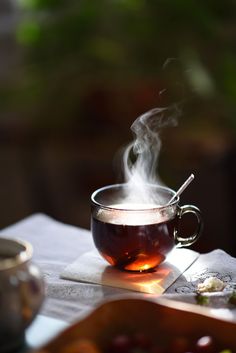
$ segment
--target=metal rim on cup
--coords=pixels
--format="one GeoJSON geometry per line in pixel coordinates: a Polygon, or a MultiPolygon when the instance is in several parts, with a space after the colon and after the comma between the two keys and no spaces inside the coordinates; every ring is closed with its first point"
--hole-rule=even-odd
{"type": "Polygon", "coordinates": [[[0,255],[6,256],[6,258],[0,260],[0,271],[7,270],[17,266],[28,261],[32,258],[33,251],[33,247],[32,246],[29,242],[16,239],[12,239],[8,238],[0,237],[0,255]],[[8,254],[4,253],[3,245],[9,249],[11,248],[11,249],[8,254]]]}
{"type": "MultiPolygon", "coordinates": [[[[101,192],[111,189],[117,189],[119,188],[128,186],[128,184],[126,183],[122,183],[118,184],[113,184],[102,187],[94,191],[91,196],[91,202],[95,205],[100,207],[104,209],[115,210],[121,210],[120,208],[113,207],[107,206],[99,202],[95,199],[97,195],[101,192]]],[[[166,209],[164,208],[175,206],[179,201],[179,197],[177,196],[171,203],[151,208],[148,209],[151,210],[155,210],[166,209]]],[[[164,190],[168,192],[174,196],[175,192],[175,191],[170,188],[153,184],[150,184],[150,187],[158,188],[164,190]]],[[[123,211],[131,211],[135,210],[137,212],[142,211],[140,212],[147,211],[146,207],[142,209],[142,208],[137,209],[127,208],[129,209],[122,208],[122,212],[123,211]]]]}

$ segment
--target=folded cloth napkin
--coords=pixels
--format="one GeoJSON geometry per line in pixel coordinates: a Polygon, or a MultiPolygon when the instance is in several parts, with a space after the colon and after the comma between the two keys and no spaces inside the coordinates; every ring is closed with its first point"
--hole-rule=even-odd
{"type": "Polygon", "coordinates": [[[173,285],[169,287],[165,293],[165,297],[170,299],[193,304],[197,304],[206,307],[210,310],[211,314],[222,319],[224,319],[236,322],[236,303],[235,299],[236,287],[236,259],[221,249],[216,249],[208,253],[201,254],[191,267],[189,267],[176,281],[173,285]],[[203,301],[196,296],[196,291],[199,283],[203,282],[210,277],[214,277],[224,282],[225,287],[223,291],[208,293],[203,293],[205,299],[203,301]]]}
{"type": "Polygon", "coordinates": [[[180,298],[182,294],[184,298],[189,294],[195,293],[197,288],[198,284],[210,277],[215,277],[219,279],[224,282],[225,286],[224,293],[236,290],[236,259],[224,251],[220,249],[216,249],[208,253],[201,254],[197,260],[183,275],[179,277],[177,281],[166,291],[171,294],[177,293],[180,298]]]}
{"type": "Polygon", "coordinates": [[[175,248],[168,256],[166,261],[158,266],[154,271],[150,272],[140,273],[134,272],[134,273],[122,271],[118,269],[108,265],[106,261],[102,258],[96,250],[84,253],[84,254],[77,258],[77,260],[67,266],[61,274],[61,278],[83,282],[99,284],[107,286],[122,288],[135,291],[152,294],[161,294],[187,269],[191,266],[198,257],[200,253],[187,249],[179,249],[175,248]]]}

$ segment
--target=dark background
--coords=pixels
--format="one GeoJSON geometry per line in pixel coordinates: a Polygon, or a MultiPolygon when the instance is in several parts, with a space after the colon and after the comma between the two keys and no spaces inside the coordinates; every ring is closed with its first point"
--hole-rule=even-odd
{"type": "MultiPolygon", "coordinates": [[[[162,133],[162,147],[158,171],[165,184],[176,190],[193,171],[196,179],[181,197],[181,203],[193,203],[201,209],[205,222],[204,232],[201,239],[193,248],[200,251],[208,251],[219,247],[236,256],[236,213],[235,209],[236,191],[235,187],[236,173],[235,157],[236,115],[236,4],[233,0],[195,0],[102,0],[98,1],[36,0],[0,0],[0,226],[4,227],[35,212],[43,212],[61,221],[89,229],[90,195],[96,188],[123,180],[116,153],[133,139],[130,126],[137,116],[154,107],[163,106],[177,100],[183,101],[178,127],[167,129],[162,133]]],[[[192,219],[186,218],[185,233],[192,230],[192,219]]]]}

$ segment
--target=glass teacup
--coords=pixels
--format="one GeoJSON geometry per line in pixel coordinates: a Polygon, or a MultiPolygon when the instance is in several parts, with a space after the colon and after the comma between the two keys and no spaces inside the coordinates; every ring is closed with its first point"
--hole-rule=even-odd
{"type": "MultiPolygon", "coordinates": [[[[134,271],[147,271],[154,268],[164,261],[169,252],[175,247],[191,246],[199,237],[202,231],[203,223],[200,210],[196,206],[190,205],[179,206],[179,197],[175,198],[169,205],[166,201],[161,204],[149,204],[123,203],[122,198],[127,188],[127,184],[116,184],[103,187],[95,191],[91,197],[91,227],[94,243],[99,252],[108,263],[123,270],[134,271]],[[179,234],[179,225],[181,217],[187,213],[191,213],[195,215],[197,220],[197,226],[195,232],[188,237],[181,237],[179,234]]],[[[151,190],[159,195],[161,200],[171,200],[176,192],[166,187],[151,185],[151,190]]]]}

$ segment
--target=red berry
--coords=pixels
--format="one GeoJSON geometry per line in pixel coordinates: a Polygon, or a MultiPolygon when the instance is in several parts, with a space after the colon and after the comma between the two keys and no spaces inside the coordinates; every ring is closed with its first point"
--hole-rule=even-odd
{"type": "Polygon", "coordinates": [[[215,344],[213,338],[210,336],[204,336],[200,338],[199,338],[196,343],[195,348],[196,346],[196,352],[199,353],[214,353],[215,351],[215,344]]]}
{"type": "Polygon", "coordinates": [[[151,346],[151,340],[149,336],[147,334],[143,333],[139,332],[141,333],[136,333],[133,337],[133,346],[142,350],[148,350],[151,346]]]}
{"type": "Polygon", "coordinates": [[[169,351],[167,352],[183,353],[188,352],[190,348],[190,345],[188,339],[184,337],[177,337],[173,339],[169,345],[167,350],[169,351]]]}
{"type": "Polygon", "coordinates": [[[131,339],[128,335],[122,334],[116,336],[112,339],[111,344],[108,351],[112,353],[130,353],[130,351],[132,347],[132,343],[131,339]]]}

